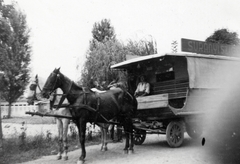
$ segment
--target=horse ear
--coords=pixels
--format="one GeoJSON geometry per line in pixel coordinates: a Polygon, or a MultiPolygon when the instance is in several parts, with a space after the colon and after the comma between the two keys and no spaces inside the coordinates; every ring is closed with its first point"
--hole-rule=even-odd
{"type": "Polygon", "coordinates": [[[36,82],[38,82],[38,74],[36,74],[35,79],[36,82]]]}
{"type": "Polygon", "coordinates": [[[60,72],[60,68],[62,67],[60,67],[55,71],[60,72]]]}

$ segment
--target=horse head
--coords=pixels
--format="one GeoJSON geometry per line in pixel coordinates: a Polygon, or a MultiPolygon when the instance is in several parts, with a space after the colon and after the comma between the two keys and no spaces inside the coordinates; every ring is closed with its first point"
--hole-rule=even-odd
{"type": "Polygon", "coordinates": [[[36,75],[34,80],[32,81],[31,82],[29,86],[29,89],[27,95],[27,101],[29,105],[33,105],[35,100],[37,100],[36,93],[37,88],[38,84],[38,75],[36,75]]]}
{"type": "Polygon", "coordinates": [[[42,96],[45,98],[49,98],[51,94],[52,93],[58,88],[61,86],[61,82],[60,77],[61,73],[60,72],[60,68],[56,69],[54,69],[54,71],[50,74],[45,83],[41,92],[42,96]]]}
{"type": "Polygon", "coordinates": [[[34,79],[30,84],[29,89],[32,91],[36,91],[38,83],[38,75],[36,75],[35,77],[35,81],[34,79]]]}

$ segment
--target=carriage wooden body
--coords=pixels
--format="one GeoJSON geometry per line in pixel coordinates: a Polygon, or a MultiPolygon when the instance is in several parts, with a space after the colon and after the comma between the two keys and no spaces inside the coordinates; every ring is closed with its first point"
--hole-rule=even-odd
{"type": "Polygon", "coordinates": [[[184,138],[184,132],[186,131],[191,138],[199,138],[203,131],[203,118],[205,114],[212,109],[217,102],[212,98],[219,94],[218,90],[222,88],[229,73],[227,68],[230,64],[232,70],[239,64],[239,58],[223,56],[182,53],[168,53],[166,54],[155,54],[131,59],[111,66],[112,70],[120,70],[127,71],[128,77],[128,89],[132,94],[135,90],[138,82],[138,78],[142,75],[144,75],[151,86],[150,95],[137,98],[138,102],[138,108],[134,123],[136,133],[135,136],[135,144],[141,144],[145,141],[146,133],[162,134],[166,134],[167,143],[172,147],[178,147],[182,145],[184,138]]]}

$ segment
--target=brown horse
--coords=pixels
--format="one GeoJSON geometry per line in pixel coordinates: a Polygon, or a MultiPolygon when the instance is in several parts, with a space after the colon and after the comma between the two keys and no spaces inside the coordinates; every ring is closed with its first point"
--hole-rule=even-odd
{"type": "Polygon", "coordinates": [[[84,89],[76,84],[60,72],[59,69],[54,70],[49,76],[43,88],[42,93],[43,97],[48,98],[55,89],[60,88],[63,92],[70,104],[70,111],[72,115],[73,119],[76,124],[78,128],[79,134],[79,138],[81,146],[82,151],[78,161],[78,163],[83,163],[86,156],[85,143],[85,138],[86,126],[87,122],[94,123],[109,123],[109,120],[116,118],[121,124],[123,126],[126,138],[124,152],[127,153],[127,152],[132,153],[134,144],[133,137],[133,127],[132,118],[135,113],[137,109],[137,100],[131,95],[127,92],[119,88],[118,88],[99,94],[89,91],[84,91],[84,89]]]}

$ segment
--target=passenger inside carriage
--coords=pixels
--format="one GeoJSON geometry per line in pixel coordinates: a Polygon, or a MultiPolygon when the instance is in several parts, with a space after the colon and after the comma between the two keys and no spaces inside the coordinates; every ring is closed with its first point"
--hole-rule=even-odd
{"type": "Polygon", "coordinates": [[[146,80],[144,76],[143,75],[140,77],[140,81],[134,94],[135,97],[140,97],[144,96],[149,95],[150,91],[150,85],[146,80]]]}

